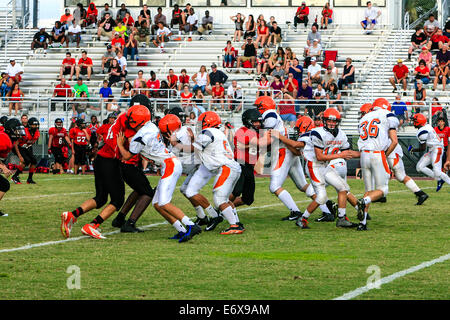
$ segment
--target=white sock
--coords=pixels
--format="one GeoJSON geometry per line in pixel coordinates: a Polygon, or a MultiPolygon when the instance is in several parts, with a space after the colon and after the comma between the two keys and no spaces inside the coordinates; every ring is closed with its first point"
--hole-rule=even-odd
{"type": "Polygon", "coordinates": [[[338,208],[338,217],[341,218],[345,216],[346,212],[346,208],[338,208]]]}
{"type": "Polygon", "coordinates": [[[190,219],[189,217],[185,216],[184,216],[181,221],[184,225],[188,226],[189,225],[194,225],[194,224],[190,219]]]}
{"type": "Polygon", "coordinates": [[[192,31],[191,32],[190,30],[189,35],[192,35],[192,31]]]}
{"type": "Polygon", "coordinates": [[[164,43],[163,41],[160,45],[163,50],[164,47],[164,43]]]}
{"type": "Polygon", "coordinates": [[[236,223],[240,222],[236,208],[233,208],[233,212],[235,216],[236,222],[236,223]]]}
{"type": "Polygon", "coordinates": [[[324,205],[319,205],[319,207],[323,213],[331,214],[329,213],[331,213],[326,205],[327,204],[322,204],[324,205]]]}
{"type": "Polygon", "coordinates": [[[183,226],[179,220],[175,220],[177,221],[173,223],[173,227],[179,232],[181,232],[186,233],[187,231],[184,226],[183,226]]]}
{"type": "Polygon", "coordinates": [[[204,212],[202,207],[200,206],[196,206],[198,207],[195,207],[197,217],[201,219],[205,218],[206,216],[204,212]]]}
{"type": "Polygon", "coordinates": [[[366,223],[367,217],[368,212],[364,212],[364,219],[360,222],[365,225],[366,225],[367,221],[366,223]]]}
{"type": "Polygon", "coordinates": [[[420,192],[420,188],[417,185],[413,179],[411,179],[405,183],[405,186],[409,189],[414,193],[418,192],[419,190],[420,192]]]}
{"type": "Polygon", "coordinates": [[[354,208],[356,209],[357,212],[358,210],[358,206],[357,204],[354,208]]]}
{"type": "Polygon", "coordinates": [[[222,211],[222,214],[227,220],[230,224],[231,225],[235,225],[236,223],[236,218],[231,207],[232,206],[228,206],[225,210],[222,211]]]}
{"type": "Polygon", "coordinates": [[[365,197],[363,198],[364,202],[366,205],[371,203],[372,202],[371,198],[367,196],[368,197],[365,197]]]}
{"type": "Polygon", "coordinates": [[[307,211],[309,210],[305,210],[305,211],[302,216],[302,218],[307,219],[310,217],[311,213],[309,212],[307,211]]]}
{"type": "Polygon", "coordinates": [[[218,214],[216,210],[210,205],[210,206],[205,209],[207,211],[208,215],[212,217],[213,218],[218,217],[218,214]]]}
{"type": "Polygon", "coordinates": [[[180,29],[178,32],[179,36],[180,35],[182,34],[180,29]]]}
{"type": "Polygon", "coordinates": [[[298,208],[290,194],[285,190],[283,190],[278,196],[278,197],[289,210],[298,212],[299,210],[299,208],[298,208]]]}

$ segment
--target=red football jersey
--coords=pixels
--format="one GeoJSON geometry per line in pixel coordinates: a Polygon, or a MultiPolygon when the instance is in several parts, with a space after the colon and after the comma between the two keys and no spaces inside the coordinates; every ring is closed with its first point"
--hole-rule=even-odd
{"type": "Polygon", "coordinates": [[[258,150],[256,146],[254,147],[250,147],[250,141],[255,137],[259,137],[257,132],[246,127],[242,127],[237,130],[234,136],[234,159],[242,164],[245,163],[252,164],[252,165],[256,164],[258,157],[258,150]],[[239,149],[237,146],[238,142],[248,147],[244,150],[239,149]],[[250,152],[252,148],[254,148],[254,152],[250,152]]]}
{"type": "Polygon", "coordinates": [[[444,127],[443,131],[438,128],[440,127],[436,127],[434,128],[441,141],[443,142],[445,148],[446,147],[448,146],[448,142],[450,137],[450,127],[444,127]]]}
{"type": "Polygon", "coordinates": [[[51,147],[62,148],[65,144],[65,137],[68,136],[67,130],[64,128],[59,129],[55,127],[51,127],[48,134],[53,136],[52,143],[51,147]]]}
{"type": "Polygon", "coordinates": [[[25,128],[25,136],[18,140],[18,145],[21,147],[28,147],[36,143],[40,136],[40,134],[39,130],[36,130],[33,135],[28,128],[25,128]]]}
{"type": "Polygon", "coordinates": [[[105,158],[112,158],[121,159],[121,155],[119,149],[117,145],[117,134],[122,131],[127,139],[135,135],[135,131],[126,127],[126,113],[120,115],[114,123],[108,130],[106,137],[103,138],[105,143],[103,147],[99,150],[98,155],[105,158]]]}
{"type": "Polygon", "coordinates": [[[4,160],[5,159],[6,159],[8,155],[11,151],[13,147],[12,142],[9,136],[4,132],[4,128],[2,127],[0,127],[0,159],[4,160]]]}
{"type": "MultiPolygon", "coordinates": [[[[74,144],[82,146],[88,145],[89,141],[89,140],[85,132],[81,129],[77,127],[73,127],[75,128],[70,129],[69,135],[71,139],[72,139],[74,144]]],[[[86,129],[88,134],[90,135],[91,133],[89,129],[86,129]]]]}
{"type": "Polygon", "coordinates": [[[110,127],[111,127],[111,124],[107,123],[99,127],[96,131],[97,134],[101,136],[102,136],[104,142],[106,140],[106,136],[110,127]]]}

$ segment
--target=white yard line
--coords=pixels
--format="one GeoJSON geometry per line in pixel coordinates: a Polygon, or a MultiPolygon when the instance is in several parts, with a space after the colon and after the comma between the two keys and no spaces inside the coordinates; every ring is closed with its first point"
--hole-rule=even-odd
{"type": "MultiPolygon", "coordinates": [[[[378,282],[380,286],[388,283],[412,273],[431,266],[437,263],[441,263],[446,261],[450,259],[450,253],[447,254],[433,260],[427,261],[415,266],[395,273],[389,276],[382,278],[378,282]]],[[[341,296],[332,300],[347,300],[352,299],[361,295],[375,288],[375,286],[368,287],[368,285],[361,287],[349,292],[348,292],[341,296]]]]}

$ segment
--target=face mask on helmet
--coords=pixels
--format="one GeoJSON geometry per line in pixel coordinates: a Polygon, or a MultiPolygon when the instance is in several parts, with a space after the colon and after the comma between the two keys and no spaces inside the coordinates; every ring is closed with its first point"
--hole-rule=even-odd
{"type": "Polygon", "coordinates": [[[327,109],[324,113],[323,119],[324,129],[328,131],[335,137],[338,133],[338,127],[341,120],[341,118],[339,112],[334,109],[327,109]]]}
{"type": "Polygon", "coordinates": [[[55,126],[56,128],[61,129],[63,127],[63,123],[62,120],[59,119],[55,121],[55,126]]]}

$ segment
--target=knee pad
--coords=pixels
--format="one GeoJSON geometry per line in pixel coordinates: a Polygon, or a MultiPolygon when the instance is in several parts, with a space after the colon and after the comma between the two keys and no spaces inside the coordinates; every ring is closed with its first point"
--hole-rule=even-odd
{"type": "Polygon", "coordinates": [[[440,176],[442,171],[439,167],[435,166],[433,166],[433,172],[435,180],[439,180],[441,179],[440,176]]]}
{"type": "Polygon", "coordinates": [[[406,176],[406,172],[405,174],[404,170],[393,169],[394,174],[396,178],[398,181],[403,183],[404,180],[406,176]]]}
{"type": "Polygon", "coordinates": [[[271,193],[275,193],[277,190],[281,188],[281,187],[282,186],[277,183],[273,183],[271,180],[269,187],[269,189],[271,193]]]}
{"type": "Polygon", "coordinates": [[[385,198],[388,194],[389,189],[388,185],[381,187],[380,189],[383,193],[383,195],[385,198]]]}
{"type": "Polygon", "coordinates": [[[312,197],[315,194],[314,189],[312,186],[313,185],[308,185],[307,189],[306,189],[305,193],[308,197],[312,197]]]}
{"type": "Polygon", "coordinates": [[[322,191],[321,191],[317,193],[316,192],[316,197],[315,201],[320,205],[321,205],[325,204],[327,200],[328,200],[327,195],[325,190],[324,190],[322,191]]]}
{"type": "Polygon", "coordinates": [[[420,162],[419,161],[416,165],[416,171],[418,172],[422,172],[422,167],[420,162]]]}
{"type": "Polygon", "coordinates": [[[182,184],[181,188],[180,186],[180,191],[185,197],[189,198],[191,197],[188,197],[187,192],[188,185],[182,184]]]}
{"type": "Polygon", "coordinates": [[[181,190],[182,193],[189,199],[198,194],[198,192],[196,192],[187,186],[186,185],[186,190],[184,192],[181,190]]]}
{"type": "Polygon", "coordinates": [[[230,200],[226,197],[221,195],[213,194],[213,201],[216,208],[219,208],[220,206],[221,205],[228,202],[230,200]]]}

